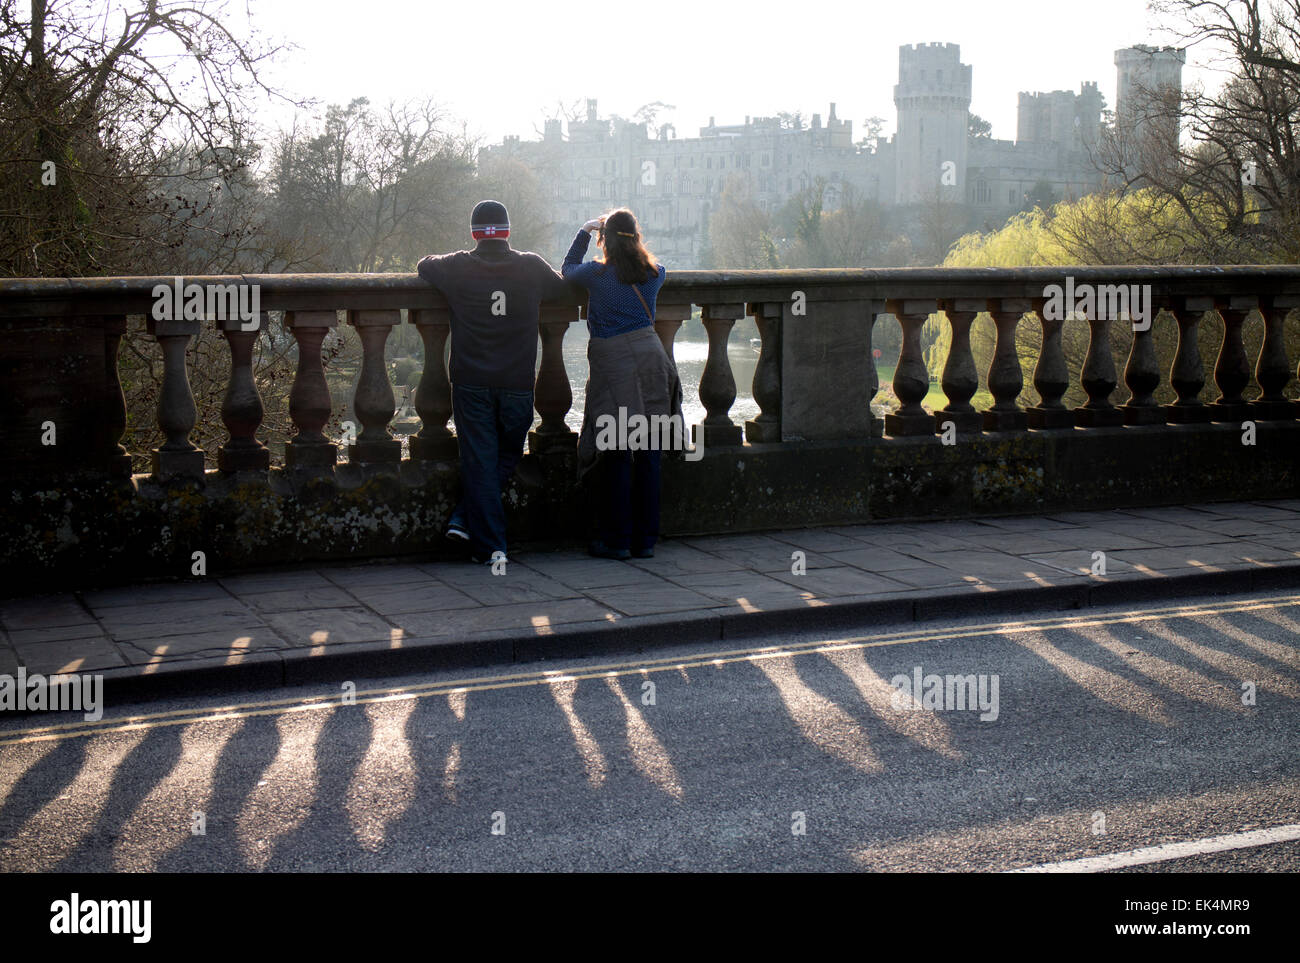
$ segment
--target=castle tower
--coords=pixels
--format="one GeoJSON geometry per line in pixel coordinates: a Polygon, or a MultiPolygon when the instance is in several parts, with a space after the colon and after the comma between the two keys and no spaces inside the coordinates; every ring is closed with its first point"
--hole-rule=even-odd
{"type": "Polygon", "coordinates": [[[899,82],[893,90],[897,113],[897,133],[895,139],[895,200],[901,204],[920,203],[937,199],[959,203],[965,201],[968,129],[972,77],[971,66],[960,63],[960,47],[955,44],[930,43],[899,48],[899,82]]]}
{"type": "Polygon", "coordinates": [[[1185,51],[1179,48],[1138,45],[1116,51],[1114,58],[1118,73],[1115,129],[1124,147],[1126,164],[1135,163],[1145,156],[1150,160],[1159,152],[1167,156],[1176,153],[1179,133],[1179,112],[1185,51]]]}
{"type": "Polygon", "coordinates": [[[1076,115],[1079,119],[1079,135],[1082,146],[1087,149],[1095,149],[1101,127],[1101,116],[1104,105],[1104,98],[1100,92],[1096,82],[1082,82],[1080,92],[1076,99],[1076,115]]]}

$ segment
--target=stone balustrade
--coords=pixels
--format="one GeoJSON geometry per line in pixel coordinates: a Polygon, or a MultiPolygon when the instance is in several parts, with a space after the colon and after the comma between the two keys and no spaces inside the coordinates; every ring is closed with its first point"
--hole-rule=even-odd
{"type": "MultiPolygon", "coordinates": [[[[1113,481],[1099,503],[1152,502],[1140,492],[1159,480],[1165,498],[1296,494],[1300,468],[1299,408],[1284,395],[1294,373],[1283,338],[1285,315],[1300,304],[1300,267],[1250,266],[671,272],[659,296],[654,327],[670,353],[680,326],[698,306],[708,337],[708,357],[697,389],[703,408],[704,461],[670,468],[664,485],[683,484],[679,510],[665,491],[665,524],[680,531],[725,531],[930,514],[933,499],[948,499],[946,513],[973,514],[1073,504],[1087,488],[1079,466],[1101,459],[1113,481]],[[1117,406],[1113,397],[1119,385],[1108,318],[1053,319],[1045,308],[1048,288],[1069,275],[1075,285],[1149,285],[1152,325],[1136,331],[1121,375],[1129,398],[1117,406]],[[761,414],[740,426],[730,415],[737,392],[727,348],[735,322],[752,315],[762,342],[751,391],[761,414]],[[901,327],[902,348],[891,384],[899,405],[880,422],[871,412],[880,385],[871,347],[877,323],[885,318],[901,327]],[[932,384],[920,340],[922,324],[936,312],[945,316],[952,342],[939,379],[947,403],[931,413],[921,405],[932,384]],[[984,411],[972,404],[982,384],[971,346],[972,323],[985,312],[997,331],[992,361],[982,381],[993,401],[984,411]],[[1272,427],[1264,448],[1229,472],[1221,461],[1246,421],[1272,427]],[[1026,407],[1017,333],[1026,324],[1041,330],[1041,351],[1031,362],[1037,403],[1026,407]],[[1197,329],[1216,314],[1224,332],[1212,373],[1215,397],[1208,399],[1197,329]],[[1199,451],[1157,469],[1125,467],[1124,459],[1172,446],[1199,451]],[[1068,370],[1061,335],[1072,326],[1089,331],[1089,349],[1079,371],[1068,370]],[[1257,309],[1264,320],[1264,339],[1253,369],[1243,343],[1242,324],[1257,309]],[[1178,339],[1171,369],[1158,370],[1154,333],[1178,339]],[[1072,381],[1080,386],[1087,402],[1071,410],[1062,402],[1072,381]],[[1177,400],[1159,405],[1154,396],[1166,376],[1177,400]],[[1171,473],[1210,470],[1201,484],[1171,473]],[[950,423],[959,443],[940,444],[950,423]]],[[[182,278],[184,285],[256,285],[260,311],[249,319],[153,318],[155,285],[176,285],[174,278],[23,279],[0,281],[4,472],[15,490],[57,490],[73,476],[155,488],[265,485],[280,496],[333,477],[348,488],[383,474],[406,477],[408,485],[454,485],[455,436],[450,429],[450,388],[443,364],[426,363],[414,400],[422,424],[405,457],[390,430],[396,405],[383,353],[394,326],[414,324],[430,360],[443,357],[451,320],[444,300],[414,275],[270,275],[182,278]],[[144,315],[157,347],[160,376],[157,422],[165,441],[151,453],[151,473],[133,478],[122,440],[127,419],[116,359],[128,315],[144,315]],[[253,375],[254,353],[272,315],[276,311],[297,345],[297,369],[288,400],[294,432],[277,467],[258,435],[264,410],[253,375]],[[187,369],[187,349],[202,324],[214,324],[230,347],[231,370],[220,416],[229,436],[211,464],[191,438],[198,416],[187,369]],[[360,427],[346,454],[360,475],[344,480],[337,446],[324,432],[332,410],[321,355],[323,339],[344,317],[360,336],[362,361],[352,406],[360,427]],[[42,425],[57,426],[58,444],[42,444],[42,425]]],[[[577,292],[571,300],[543,306],[531,454],[554,466],[547,483],[568,491],[564,467],[577,442],[566,422],[574,399],[561,356],[568,327],[581,319],[583,304],[577,292]]],[[[565,519],[553,491],[546,499],[555,525],[565,519]]]]}

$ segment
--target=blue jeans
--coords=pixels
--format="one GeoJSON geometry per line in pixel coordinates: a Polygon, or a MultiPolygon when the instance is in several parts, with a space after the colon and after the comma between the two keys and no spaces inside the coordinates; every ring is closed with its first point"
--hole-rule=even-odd
{"type": "Polygon", "coordinates": [[[533,391],[454,384],[452,388],[453,415],[459,446],[462,487],[461,501],[452,516],[452,521],[463,523],[470,537],[470,549],[475,555],[507,550],[505,511],[501,498],[522,456],[525,440],[534,418],[533,391]]]}

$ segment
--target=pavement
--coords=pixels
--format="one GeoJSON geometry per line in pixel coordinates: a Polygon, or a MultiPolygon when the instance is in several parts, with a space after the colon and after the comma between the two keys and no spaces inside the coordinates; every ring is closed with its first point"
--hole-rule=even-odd
{"type": "Polygon", "coordinates": [[[188,692],[271,687],[607,653],[641,652],[691,643],[760,638],[790,631],[827,630],[1015,612],[1054,611],[1183,597],[1300,588],[1300,499],[960,520],[877,524],[664,540],[652,559],[621,562],[589,558],[578,551],[519,550],[498,575],[489,566],[410,560],[316,566],[0,600],[0,674],[102,673],[110,703],[188,692]]]}

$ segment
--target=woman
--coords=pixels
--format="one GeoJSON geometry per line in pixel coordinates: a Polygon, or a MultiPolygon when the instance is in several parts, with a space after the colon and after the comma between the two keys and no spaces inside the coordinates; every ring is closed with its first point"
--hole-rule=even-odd
{"type": "Polygon", "coordinates": [[[589,293],[587,316],[590,338],[588,352],[589,371],[583,425],[578,448],[580,478],[591,483],[596,511],[596,537],[588,549],[593,556],[616,559],[653,557],[659,526],[661,438],[647,426],[663,425],[663,416],[675,416],[681,425],[681,390],[676,368],[654,330],[654,305],[666,272],[644,245],[635,216],[625,207],[583,224],[563,262],[563,277],[584,287],[589,293]],[[593,233],[604,257],[582,263],[593,233]],[[647,428],[635,432],[638,421],[647,428]],[[629,426],[624,433],[615,426],[629,426]]]}

